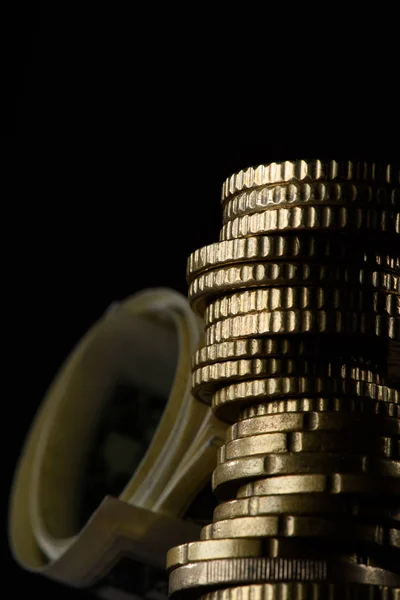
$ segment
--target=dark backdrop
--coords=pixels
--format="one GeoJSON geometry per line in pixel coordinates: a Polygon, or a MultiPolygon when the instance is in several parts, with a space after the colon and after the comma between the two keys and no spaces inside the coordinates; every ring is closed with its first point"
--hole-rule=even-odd
{"type": "MultiPolygon", "coordinates": [[[[288,32],[284,44],[276,42],[266,30],[261,38],[248,30],[231,31],[194,5],[191,14],[184,14],[177,8],[152,6],[133,14],[134,5],[75,3],[30,3],[9,21],[13,39],[4,58],[2,133],[3,229],[4,238],[3,265],[6,282],[4,297],[3,328],[8,334],[3,423],[8,489],[20,448],[34,413],[53,375],[77,341],[112,301],[148,286],[170,286],[186,294],[185,265],[188,254],[201,245],[217,240],[221,217],[219,200],[222,181],[233,171],[256,163],[303,157],[399,158],[399,116],[391,86],[395,75],[385,60],[371,71],[362,59],[364,48],[355,50],[348,60],[325,56],[326,46],[309,50],[288,32]]],[[[6,572],[16,597],[27,592],[53,598],[85,596],[22,571],[12,560],[5,541],[6,572]]]]}

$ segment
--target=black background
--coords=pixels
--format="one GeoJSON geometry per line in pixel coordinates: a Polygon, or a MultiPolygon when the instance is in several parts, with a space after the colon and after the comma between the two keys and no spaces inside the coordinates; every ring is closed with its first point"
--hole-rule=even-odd
{"type": "MultiPolygon", "coordinates": [[[[3,429],[5,444],[7,495],[17,456],[34,414],[53,375],[75,343],[112,302],[147,286],[170,286],[186,294],[185,269],[187,255],[197,247],[217,240],[221,219],[219,199],[222,181],[234,171],[256,163],[308,157],[386,159],[399,158],[399,110],[396,104],[396,71],[386,57],[372,61],[365,54],[372,49],[366,40],[342,58],[336,45],[330,56],[330,32],[315,39],[298,31],[295,17],[290,27],[273,32],[272,21],[265,21],[258,34],[256,15],[232,25],[194,4],[186,14],[186,8],[149,5],[146,12],[128,3],[29,3],[12,16],[3,59],[3,107],[1,127],[3,219],[3,331],[7,360],[4,374],[3,429]]],[[[53,598],[86,596],[20,570],[11,558],[5,539],[6,575],[15,596],[27,592],[53,598]]],[[[343,24],[339,40],[352,36],[343,24]]],[[[399,57],[389,48],[388,53],[395,63],[399,57]]]]}

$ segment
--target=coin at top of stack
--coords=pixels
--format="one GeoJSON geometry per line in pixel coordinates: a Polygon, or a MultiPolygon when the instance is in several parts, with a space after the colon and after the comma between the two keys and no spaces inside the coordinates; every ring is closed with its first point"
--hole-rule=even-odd
{"type": "Polygon", "coordinates": [[[369,183],[379,186],[398,186],[400,182],[400,168],[398,164],[389,165],[363,161],[341,160],[343,161],[311,159],[313,160],[306,160],[284,161],[280,163],[273,162],[266,165],[260,165],[241,170],[227,178],[223,185],[221,198],[223,202],[244,190],[249,190],[263,186],[294,182],[314,182],[318,181],[341,182],[354,182],[358,184],[369,183]]]}

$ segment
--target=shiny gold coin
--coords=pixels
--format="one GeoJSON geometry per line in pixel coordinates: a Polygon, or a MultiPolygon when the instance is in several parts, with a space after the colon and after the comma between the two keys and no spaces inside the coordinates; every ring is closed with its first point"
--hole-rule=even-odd
{"type": "MultiPolygon", "coordinates": [[[[225,534],[229,533],[231,538],[241,539],[247,537],[251,537],[256,539],[274,536],[299,540],[327,540],[331,543],[346,542],[356,546],[361,544],[365,551],[380,547],[381,551],[389,556],[399,558],[400,548],[400,538],[398,529],[347,519],[312,517],[307,516],[282,515],[278,516],[259,516],[236,518],[215,522],[203,528],[201,534],[201,539],[205,541],[225,538],[225,534]]],[[[362,579],[358,582],[373,583],[362,579]]],[[[321,552],[320,559],[326,557],[321,552]]],[[[388,558],[391,564],[394,562],[388,558]]],[[[384,583],[384,580],[376,583],[384,583]]]]}
{"type": "Polygon", "coordinates": [[[379,384],[383,383],[381,375],[375,371],[341,363],[322,362],[317,360],[311,361],[306,360],[268,358],[266,359],[245,359],[237,361],[228,361],[206,365],[195,370],[192,374],[192,394],[204,402],[210,403],[214,393],[223,386],[240,381],[259,378],[299,376],[316,376],[334,378],[351,379],[379,384]]]}
{"type": "Polygon", "coordinates": [[[361,428],[350,433],[326,431],[312,431],[278,432],[260,434],[233,440],[221,446],[218,450],[218,465],[234,459],[262,454],[279,453],[300,453],[307,452],[359,454],[368,452],[368,455],[386,458],[399,458],[399,453],[400,442],[391,437],[372,435],[370,431],[365,431],[361,428]]]}
{"type": "Polygon", "coordinates": [[[278,206],[283,207],[326,204],[348,206],[360,206],[364,208],[377,208],[399,210],[400,204],[400,188],[380,187],[365,184],[357,185],[348,182],[338,183],[320,181],[306,183],[300,182],[262,187],[240,193],[224,203],[223,212],[223,224],[240,216],[270,209],[278,206]]]}
{"type": "Polygon", "coordinates": [[[320,413],[329,412],[343,412],[345,419],[349,414],[370,416],[375,415],[381,417],[388,417],[396,419],[400,419],[400,405],[388,402],[374,400],[370,398],[355,397],[351,398],[341,397],[338,398],[332,397],[314,398],[296,398],[275,400],[252,405],[243,409],[238,417],[238,421],[244,421],[248,419],[270,415],[278,415],[295,412],[316,412],[320,413]]]}
{"type": "Polygon", "coordinates": [[[353,242],[346,237],[340,236],[337,232],[333,236],[325,231],[323,236],[306,234],[298,235],[289,234],[285,236],[275,234],[242,238],[213,243],[196,250],[189,257],[187,264],[187,278],[189,283],[200,274],[213,269],[236,263],[264,262],[285,260],[290,262],[300,260],[308,262],[316,262],[322,259],[329,262],[348,262],[350,256],[353,264],[358,264],[363,268],[369,267],[373,269],[379,268],[400,274],[400,257],[395,252],[389,253],[378,252],[374,249],[365,249],[360,245],[353,242]]]}
{"type": "Polygon", "coordinates": [[[271,536],[291,538],[317,538],[321,537],[327,539],[353,540],[369,544],[378,545],[384,548],[391,548],[400,552],[400,541],[395,528],[387,528],[347,518],[335,518],[295,515],[270,515],[268,516],[255,516],[235,518],[215,522],[202,528],[201,533],[201,540],[205,540],[229,538],[261,538],[271,536]]]}
{"type": "Polygon", "coordinates": [[[386,272],[382,270],[368,270],[354,266],[334,265],[314,263],[290,262],[258,262],[247,264],[239,264],[217,268],[204,273],[193,280],[189,287],[189,297],[191,305],[194,311],[202,316],[208,304],[219,296],[241,289],[284,286],[290,287],[314,285],[318,287],[329,285],[335,286],[348,286],[365,288],[374,291],[380,290],[393,293],[400,294],[400,276],[394,273],[386,272]]]}
{"type": "Polygon", "coordinates": [[[247,290],[218,298],[210,303],[205,312],[204,319],[207,326],[224,319],[255,312],[282,310],[312,310],[331,309],[351,311],[358,310],[392,316],[400,316],[400,295],[378,292],[372,292],[358,289],[309,287],[300,286],[296,287],[286,287],[251,290],[247,290]]]}
{"type": "Polygon", "coordinates": [[[348,208],[332,206],[295,206],[288,208],[275,207],[267,211],[241,216],[227,222],[222,228],[220,234],[220,241],[253,236],[292,231],[296,232],[303,231],[344,231],[353,235],[357,233],[379,234],[387,236],[392,236],[394,241],[400,234],[400,213],[395,211],[354,208],[348,208]]]}
{"type": "Polygon", "coordinates": [[[277,432],[313,431],[338,432],[347,436],[350,431],[356,433],[361,431],[368,435],[382,435],[400,437],[400,419],[366,414],[334,412],[323,412],[311,411],[309,412],[297,412],[263,415],[242,420],[228,428],[225,439],[226,443],[235,440],[277,432]]]}
{"type": "Polygon", "coordinates": [[[169,584],[169,595],[173,596],[178,592],[193,590],[207,591],[225,584],[231,585],[235,583],[247,583],[265,581],[323,581],[327,579],[327,561],[314,559],[282,558],[268,558],[254,557],[256,558],[222,559],[218,560],[202,561],[186,564],[175,569],[170,573],[169,584]]]}
{"type": "Polygon", "coordinates": [[[381,506],[374,503],[367,503],[363,498],[363,502],[351,501],[346,497],[335,495],[319,494],[315,495],[290,494],[286,495],[279,495],[257,496],[232,500],[219,504],[214,511],[213,522],[234,518],[277,514],[344,515],[355,518],[372,518],[379,522],[392,522],[397,528],[400,521],[400,506],[386,501],[381,506]]]}
{"type": "MultiPolygon", "coordinates": [[[[190,563],[173,570],[170,575],[169,586],[169,595],[175,597],[179,593],[194,591],[198,594],[207,592],[225,585],[268,582],[267,586],[276,581],[296,582],[296,585],[303,585],[307,582],[312,582],[313,586],[319,585],[314,582],[324,582],[337,581],[339,585],[344,582],[348,591],[350,583],[361,583],[363,589],[369,588],[371,583],[377,587],[384,585],[398,585],[399,579],[397,575],[384,570],[371,567],[365,569],[363,565],[352,564],[344,561],[331,561],[302,558],[277,558],[251,557],[238,559],[223,559],[190,563]]],[[[370,600],[381,596],[373,596],[370,589],[367,594],[343,595],[339,598],[349,598],[370,600]]],[[[332,600],[333,595],[325,596],[314,595],[309,597],[313,600],[317,598],[332,600]]],[[[279,596],[285,600],[292,600],[292,596],[279,596]]],[[[384,600],[392,597],[387,595],[381,595],[384,600]]],[[[275,600],[275,596],[269,596],[267,600],[275,600]]],[[[293,596],[302,600],[305,596],[293,596]]]]}
{"type": "MultiPolygon", "coordinates": [[[[189,563],[208,560],[253,557],[262,557],[275,558],[280,557],[291,558],[296,557],[321,558],[321,548],[314,548],[309,542],[305,544],[303,540],[270,537],[262,540],[256,538],[250,539],[243,538],[219,539],[213,539],[191,542],[172,548],[167,554],[167,570],[171,570],[189,563]]],[[[331,546],[322,553],[325,558],[332,555],[338,559],[339,555],[337,546],[331,546]]],[[[350,561],[358,559],[353,555],[340,553],[340,559],[350,561]]],[[[345,514],[342,510],[332,510],[326,514],[345,514]]],[[[267,499],[264,498],[258,498],[260,508],[267,499]]],[[[238,505],[244,502],[249,502],[246,500],[233,501],[238,505]]],[[[285,496],[276,496],[278,500],[286,500],[285,496]]],[[[335,497],[328,500],[339,500],[335,497]]],[[[384,514],[384,509],[381,509],[381,514],[384,514]]],[[[340,502],[343,510],[344,503],[340,502]]],[[[309,501],[307,507],[311,506],[309,501]]],[[[352,514],[348,510],[347,514],[352,514]]],[[[288,506],[287,502],[283,505],[288,506]]],[[[308,499],[302,498],[303,501],[308,499]]],[[[356,509],[360,507],[352,507],[356,509]]]]}
{"type": "MultiPolygon", "coordinates": [[[[248,481],[257,478],[270,477],[273,481],[277,476],[297,474],[306,475],[311,474],[315,475],[322,474],[328,476],[338,472],[346,474],[361,474],[378,477],[382,477],[400,478],[400,461],[359,454],[352,454],[306,452],[297,454],[283,453],[273,453],[266,455],[247,456],[230,460],[218,465],[212,474],[212,483],[213,491],[219,499],[231,499],[236,493],[238,489],[248,481]]],[[[299,493],[292,489],[291,493],[299,493]]]]}
{"type": "Polygon", "coordinates": [[[313,159],[311,160],[285,161],[278,163],[274,162],[264,165],[260,165],[242,170],[228,177],[224,183],[222,191],[222,202],[242,191],[273,184],[296,181],[301,182],[325,181],[366,183],[399,186],[399,168],[398,164],[388,165],[381,165],[374,163],[347,161],[331,161],[313,159]]]}
{"type": "MultiPolygon", "coordinates": [[[[365,367],[374,370],[382,369],[384,362],[382,356],[377,357],[376,344],[371,343],[368,347],[365,339],[361,340],[353,336],[349,337],[343,336],[310,336],[306,338],[297,336],[284,337],[278,336],[255,338],[241,338],[216,344],[203,346],[197,350],[193,357],[192,364],[193,370],[204,365],[231,360],[259,358],[273,358],[324,359],[328,362],[332,357],[332,348],[335,347],[334,355],[336,360],[365,367]]],[[[383,354],[383,348],[379,351],[383,354]]]]}
{"type": "Polygon", "coordinates": [[[226,589],[219,589],[201,596],[202,600],[400,600],[400,588],[396,589],[392,587],[363,584],[323,583],[304,583],[300,582],[290,583],[285,583],[267,583],[263,584],[231,587],[226,589]]]}
{"type": "Polygon", "coordinates": [[[247,405],[271,401],[278,397],[313,396],[346,396],[350,398],[356,396],[398,404],[400,400],[400,391],[381,385],[348,379],[330,379],[308,376],[310,377],[282,377],[263,379],[255,379],[229,385],[216,391],[212,398],[212,406],[215,416],[225,422],[234,422],[243,408],[247,405]]]}
{"type": "Polygon", "coordinates": [[[378,314],[352,311],[326,310],[295,310],[277,311],[254,313],[228,318],[210,325],[206,330],[206,341],[207,345],[238,338],[266,335],[310,334],[335,334],[342,333],[384,337],[400,341],[400,317],[382,316],[378,314]]]}
{"type": "MultiPolygon", "coordinates": [[[[268,581],[288,581],[303,580],[298,585],[305,585],[305,581],[331,581],[351,583],[355,582],[366,585],[371,584],[378,586],[383,584],[394,585],[400,584],[400,576],[378,567],[353,564],[344,559],[332,557],[329,561],[325,557],[305,558],[299,556],[293,557],[235,557],[224,559],[210,559],[209,564],[201,560],[177,565],[177,569],[185,575],[185,582],[179,577],[171,576],[171,580],[176,584],[180,582],[179,589],[185,589],[191,578],[193,569],[196,576],[201,575],[197,582],[193,579],[191,587],[202,589],[204,587],[219,587],[221,580],[230,570],[235,582],[268,581]],[[206,565],[212,568],[204,570],[199,566],[206,565]],[[185,565],[189,566],[188,570],[181,568],[185,565]]],[[[284,596],[285,600],[293,596],[284,596]]],[[[312,600],[318,596],[313,595],[312,600]]],[[[370,593],[368,600],[372,598],[370,593]]],[[[298,596],[303,600],[304,596],[298,596]]],[[[333,598],[330,593],[329,598],[333,598]]]]}
{"type": "Polygon", "coordinates": [[[378,495],[396,498],[400,496],[400,480],[398,474],[393,477],[389,476],[375,477],[374,475],[343,473],[337,473],[327,474],[300,474],[271,477],[257,480],[246,484],[238,489],[237,498],[243,498],[257,496],[263,496],[287,494],[312,494],[316,493],[337,494],[355,494],[378,495]]]}
{"type": "Polygon", "coordinates": [[[183,544],[172,548],[167,554],[166,569],[170,570],[188,563],[207,560],[226,558],[251,557],[262,556],[263,552],[262,542],[259,540],[244,539],[240,540],[236,539],[221,539],[217,540],[200,541],[183,544]]]}

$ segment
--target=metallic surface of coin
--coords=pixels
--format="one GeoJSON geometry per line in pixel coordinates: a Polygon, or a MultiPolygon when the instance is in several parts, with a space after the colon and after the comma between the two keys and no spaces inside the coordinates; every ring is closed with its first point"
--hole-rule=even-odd
{"type": "Polygon", "coordinates": [[[393,588],[393,587],[356,584],[308,583],[295,582],[297,583],[268,583],[264,584],[241,586],[217,590],[203,595],[201,600],[329,600],[400,600],[400,588],[393,588]]]}
{"type": "Polygon", "coordinates": [[[212,344],[241,337],[249,337],[266,335],[311,334],[339,333],[368,336],[372,337],[381,336],[395,340],[400,342],[400,317],[381,316],[377,313],[361,313],[352,311],[320,310],[313,311],[309,310],[265,311],[228,318],[210,325],[206,330],[206,344],[212,344]]]}
{"type": "Polygon", "coordinates": [[[398,390],[381,385],[348,379],[329,379],[309,376],[311,377],[287,377],[249,380],[229,385],[216,391],[212,398],[212,407],[217,418],[227,422],[235,420],[239,412],[247,405],[251,404],[255,405],[263,401],[268,402],[278,397],[308,397],[324,395],[331,396],[341,395],[350,398],[357,396],[364,398],[397,404],[400,404],[400,394],[398,390]]]}
{"type": "MultiPolygon", "coordinates": [[[[237,584],[281,581],[290,582],[330,582],[333,577],[341,579],[347,575],[347,581],[354,583],[362,583],[369,584],[365,571],[357,565],[348,565],[344,562],[331,565],[325,560],[294,558],[243,558],[241,559],[225,559],[196,562],[181,566],[171,572],[169,591],[171,596],[183,590],[196,590],[205,592],[211,589],[220,587],[224,584],[237,584]]],[[[373,585],[385,585],[388,579],[389,585],[399,585],[397,575],[381,570],[377,574],[372,567],[373,585]]],[[[371,596],[371,591],[369,596],[364,596],[369,600],[371,596]]]]}
{"type": "Polygon", "coordinates": [[[389,292],[400,295],[400,278],[399,274],[384,271],[380,269],[372,269],[354,266],[322,264],[315,262],[299,262],[277,261],[275,262],[264,262],[246,263],[220,267],[201,274],[193,280],[189,287],[189,297],[192,309],[200,315],[203,315],[208,303],[218,297],[241,289],[286,286],[332,286],[337,287],[346,286],[359,287],[366,290],[389,292]]]}
{"type": "Polygon", "coordinates": [[[262,187],[240,193],[224,203],[223,210],[223,224],[237,217],[278,207],[290,207],[298,205],[330,205],[355,206],[398,210],[400,203],[400,188],[378,187],[367,185],[356,185],[352,183],[338,183],[320,181],[307,183],[292,183],[262,187]]]}
{"type": "Polygon", "coordinates": [[[333,363],[318,360],[280,359],[270,358],[272,359],[247,359],[226,361],[203,366],[193,371],[192,376],[192,393],[200,399],[206,402],[210,402],[213,394],[219,389],[231,383],[259,378],[298,376],[323,377],[355,380],[378,384],[382,384],[382,377],[377,370],[373,370],[362,367],[362,361],[358,364],[344,364],[343,362],[333,363]]]}
{"type": "Polygon", "coordinates": [[[322,237],[314,234],[300,235],[284,235],[274,234],[233,239],[214,243],[197,250],[190,255],[187,265],[187,276],[189,283],[200,274],[206,271],[230,264],[287,260],[285,261],[300,260],[311,262],[319,260],[323,257],[327,262],[348,262],[350,256],[353,263],[357,262],[363,265],[399,273],[400,267],[400,259],[396,251],[386,252],[364,247],[347,238],[342,236],[336,231],[334,236],[326,232],[322,237]]]}
{"type": "Polygon", "coordinates": [[[265,479],[261,479],[247,484],[238,490],[237,498],[266,495],[302,493],[309,494],[322,492],[330,494],[370,494],[374,495],[379,494],[391,496],[397,499],[400,495],[400,480],[389,477],[376,478],[372,476],[361,475],[345,473],[332,473],[328,475],[318,474],[309,474],[282,476],[265,479]]]}
{"type": "Polygon", "coordinates": [[[378,292],[368,292],[355,288],[348,289],[342,288],[327,288],[298,286],[296,287],[270,288],[240,292],[221,297],[210,303],[205,312],[204,318],[207,327],[217,321],[227,318],[254,312],[281,310],[301,310],[310,309],[319,310],[328,308],[339,310],[343,305],[348,310],[360,310],[393,316],[400,316],[400,295],[378,292]]]}
{"type": "Polygon", "coordinates": [[[337,495],[314,495],[289,494],[285,495],[254,496],[252,497],[232,500],[219,504],[214,511],[214,521],[218,521],[232,518],[241,517],[266,515],[281,514],[347,515],[355,518],[362,517],[376,518],[379,522],[392,522],[394,527],[399,527],[400,521],[400,506],[392,503],[377,506],[374,502],[370,503],[364,502],[360,504],[356,504],[357,498],[350,500],[345,497],[337,495]]]}
{"type": "Polygon", "coordinates": [[[313,159],[311,160],[302,160],[275,162],[245,169],[233,174],[225,180],[222,190],[222,202],[241,191],[267,185],[296,181],[329,181],[340,182],[373,183],[380,186],[399,185],[399,164],[385,165],[371,162],[346,160],[342,161],[313,159]]]}
{"type": "Polygon", "coordinates": [[[318,431],[273,432],[235,439],[219,447],[218,464],[237,458],[261,454],[265,455],[271,453],[300,453],[307,452],[338,453],[342,452],[350,455],[355,454],[367,453],[371,456],[380,456],[386,458],[399,458],[398,443],[394,438],[381,436],[373,436],[361,429],[361,433],[354,431],[346,436],[342,433],[318,431]]]}
{"type": "Polygon", "coordinates": [[[333,231],[348,231],[354,234],[365,232],[393,236],[394,239],[400,235],[400,213],[395,211],[374,210],[374,209],[348,208],[333,206],[296,206],[289,208],[281,208],[277,207],[263,212],[239,217],[227,222],[222,228],[220,234],[220,241],[245,237],[291,231],[299,232],[303,230],[308,231],[328,230],[333,231]]]}
{"type": "Polygon", "coordinates": [[[356,415],[376,415],[398,419],[400,418],[400,405],[384,401],[378,401],[370,398],[356,397],[349,398],[343,397],[319,397],[311,398],[304,397],[297,398],[273,400],[263,403],[257,403],[243,409],[238,418],[238,422],[259,416],[274,415],[296,412],[316,412],[320,413],[329,412],[339,412],[344,413],[345,417],[349,414],[356,415]]]}
{"type": "MultiPolygon", "coordinates": [[[[400,461],[380,458],[360,454],[320,453],[306,452],[297,454],[285,453],[274,453],[264,456],[245,456],[218,464],[212,475],[212,484],[214,492],[219,499],[230,499],[245,481],[258,478],[282,475],[311,474],[318,476],[322,473],[327,477],[332,475],[336,487],[338,480],[333,474],[339,472],[346,475],[354,474],[359,475],[364,474],[373,477],[389,477],[394,479],[389,487],[390,493],[396,495],[396,478],[400,478],[400,461]]],[[[361,486],[367,485],[367,490],[370,482],[362,480],[354,483],[361,486]]],[[[297,493],[295,488],[288,488],[287,493],[297,493]]]]}
{"type": "MultiPolygon", "coordinates": [[[[378,356],[376,352],[377,346],[376,340],[367,347],[365,338],[361,342],[357,337],[335,336],[310,336],[306,338],[299,336],[272,336],[267,337],[236,339],[215,344],[203,346],[196,351],[193,357],[192,364],[193,370],[201,366],[218,362],[250,358],[294,358],[313,359],[318,358],[328,360],[333,346],[335,346],[335,359],[352,364],[358,364],[362,362],[363,366],[377,370],[382,368],[384,363],[382,355],[378,356]],[[367,359],[366,352],[371,354],[367,359]]],[[[378,347],[378,354],[383,353],[383,347],[378,347]]]]}
{"type": "Polygon", "coordinates": [[[400,419],[386,417],[344,413],[338,412],[320,412],[314,411],[309,413],[299,412],[285,413],[252,417],[238,422],[227,430],[226,442],[246,437],[275,432],[304,431],[329,431],[346,432],[350,430],[355,432],[359,429],[364,432],[372,434],[392,435],[398,437],[400,433],[400,419]]]}

